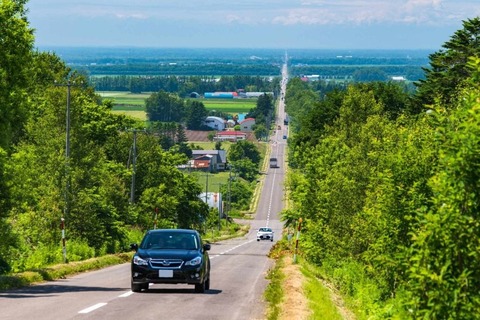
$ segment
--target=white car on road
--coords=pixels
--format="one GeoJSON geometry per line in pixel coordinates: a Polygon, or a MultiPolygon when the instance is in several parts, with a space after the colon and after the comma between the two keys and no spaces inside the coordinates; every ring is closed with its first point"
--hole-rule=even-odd
{"type": "Polygon", "coordinates": [[[259,228],[257,232],[257,241],[264,240],[268,240],[273,241],[274,237],[274,233],[272,229],[268,227],[261,227],[263,228],[259,228]]]}

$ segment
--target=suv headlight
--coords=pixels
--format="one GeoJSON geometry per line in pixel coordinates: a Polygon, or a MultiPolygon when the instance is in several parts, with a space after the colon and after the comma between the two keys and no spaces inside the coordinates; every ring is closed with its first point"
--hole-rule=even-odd
{"type": "Polygon", "coordinates": [[[139,257],[140,256],[134,256],[133,261],[134,264],[139,265],[148,265],[148,261],[139,257]]]}
{"type": "Polygon", "coordinates": [[[190,266],[196,266],[201,264],[202,263],[202,259],[201,257],[197,257],[191,260],[186,262],[185,265],[190,266]]]}

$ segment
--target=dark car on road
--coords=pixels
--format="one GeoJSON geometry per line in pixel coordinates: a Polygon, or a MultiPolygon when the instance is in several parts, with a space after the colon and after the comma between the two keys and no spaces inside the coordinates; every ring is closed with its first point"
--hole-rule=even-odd
{"type": "Polygon", "coordinates": [[[207,251],[210,250],[210,244],[204,244],[199,233],[195,230],[185,229],[159,229],[147,231],[140,245],[132,243],[131,248],[136,251],[132,259],[131,266],[131,290],[134,292],[139,292],[143,289],[148,290],[150,283],[169,284],[186,284],[195,285],[195,292],[203,293],[210,288],[210,263],[209,256],[207,251]]]}

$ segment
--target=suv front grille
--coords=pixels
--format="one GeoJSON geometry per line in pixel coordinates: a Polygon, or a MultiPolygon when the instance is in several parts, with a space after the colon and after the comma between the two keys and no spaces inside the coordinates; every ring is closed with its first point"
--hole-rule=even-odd
{"type": "Polygon", "coordinates": [[[179,259],[151,259],[150,262],[152,268],[159,268],[157,269],[165,268],[172,269],[172,268],[176,269],[180,269],[181,268],[183,264],[183,260],[179,259]]]}

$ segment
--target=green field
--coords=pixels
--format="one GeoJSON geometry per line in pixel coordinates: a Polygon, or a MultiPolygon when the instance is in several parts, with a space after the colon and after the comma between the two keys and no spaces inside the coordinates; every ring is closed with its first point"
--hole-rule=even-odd
{"type": "Polygon", "coordinates": [[[135,119],[141,120],[143,121],[147,121],[147,117],[145,111],[126,110],[112,110],[113,113],[120,114],[124,114],[135,119]]]}
{"type": "Polygon", "coordinates": [[[102,98],[112,100],[115,106],[113,110],[120,110],[116,107],[135,106],[141,107],[143,110],[145,106],[145,101],[150,95],[150,93],[133,94],[129,92],[111,91],[96,91],[102,98]]]}
{"type": "MultiPolygon", "coordinates": [[[[191,142],[195,145],[200,147],[204,150],[214,150],[215,148],[216,142],[194,141],[196,142],[191,142]]],[[[228,151],[233,142],[225,141],[220,145],[222,145],[222,149],[228,151]]]]}
{"type": "Polygon", "coordinates": [[[257,99],[197,99],[204,104],[207,110],[213,110],[220,111],[228,113],[247,113],[256,106],[257,99]]]}
{"type": "MultiPolygon", "coordinates": [[[[114,104],[113,111],[118,113],[122,113],[141,120],[146,120],[145,109],[145,101],[152,93],[148,93],[134,94],[129,92],[111,91],[96,91],[102,98],[112,100],[114,104]]],[[[203,103],[206,109],[210,111],[213,110],[232,114],[243,113],[247,113],[256,106],[257,98],[251,99],[196,99],[203,103]]]]}

